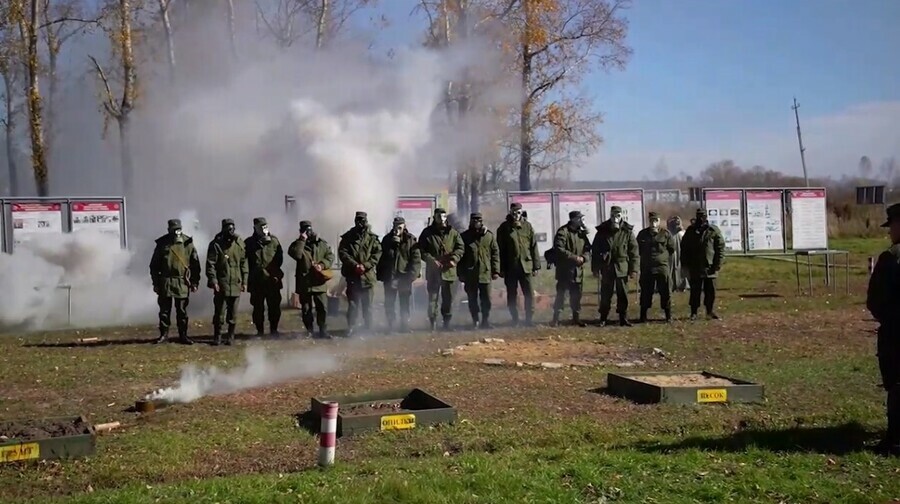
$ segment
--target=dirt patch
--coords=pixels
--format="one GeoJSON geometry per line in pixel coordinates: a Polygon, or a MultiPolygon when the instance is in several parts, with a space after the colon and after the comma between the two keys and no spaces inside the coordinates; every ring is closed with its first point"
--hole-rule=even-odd
{"type": "Polygon", "coordinates": [[[78,435],[90,433],[90,425],[80,419],[73,421],[55,422],[43,420],[35,420],[19,422],[0,422],[0,442],[14,441],[31,441],[48,438],[78,435]]]}
{"type": "Polygon", "coordinates": [[[624,347],[588,341],[581,341],[568,338],[552,337],[526,340],[507,340],[492,338],[487,338],[455,347],[441,352],[446,356],[464,361],[491,364],[531,364],[552,363],[567,366],[596,366],[606,364],[616,364],[633,362],[637,359],[650,357],[650,353],[624,347]]]}
{"type": "Polygon", "coordinates": [[[659,375],[633,376],[629,377],[635,380],[660,386],[680,386],[691,387],[698,386],[702,387],[709,386],[727,386],[736,385],[735,383],[727,379],[699,374],[683,374],[679,375],[659,375]]]}
{"type": "Polygon", "coordinates": [[[401,403],[398,401],[387,401],[383,402],[379,402],[355,405],[340,409],[340,414],[348,416],[355,416],[379,414],[383,414],[402,411],[401,403]]]}

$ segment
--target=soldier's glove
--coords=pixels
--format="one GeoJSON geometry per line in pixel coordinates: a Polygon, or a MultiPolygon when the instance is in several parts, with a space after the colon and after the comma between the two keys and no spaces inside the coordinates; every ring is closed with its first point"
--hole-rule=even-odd
{"type": "Polygon", "coordinates": [[[356,273],[360,275],[364,274],[365,272],[365,266],[361,264],[357,264],[355,268],[356,273]]]}

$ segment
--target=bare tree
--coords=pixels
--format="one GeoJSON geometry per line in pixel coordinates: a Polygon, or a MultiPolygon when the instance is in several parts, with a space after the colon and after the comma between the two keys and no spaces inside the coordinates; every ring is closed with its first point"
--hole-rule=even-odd
{"type": "Polygon", "coordinates": [[[14,138],[17,128],[17,120],[23,109],[23,102],[16,96],[16,92],[22,84],[22,42],[14,16],[14,5],[10,3],[0,7],[0,79],[2,79],[3,91],[0,95],[4,109],[4,113],[0,121],[4,131],[9,185],[9,195],[17,196],[20,190],[18,178],[18,169],[15,151],[14,138]]]}
{"type": "Polygon", "coordinates": [[[227,10],[227,19],[229,43],[233,60],[236,61],[238,57],[236,39],[235,14],[233,0],[226,0],[227,10]]]}
{"type": "Polygon", "coordinates": [[[309,27],[304,25],[305,11],[312,0],[272,0],[268,2],[261,0],[255,0],[257,19],[261,21],[266,30],[275,40],[279,47],[286,48],[291,46],[304,35],[309,32],[309,27]]]}
{"type": "Polygon", "coordinates": [[[166,44],[167,54],[167,63],[169,74],[170,83],[174,84],[176,76],[176,59],[174,38],[169,13],[173,0],[158,0],[159,12],[160,17],[163,26],[166,44]]]}
{"type": "Polygon", "coordinates": [[[867,178],[871,177],[873,170],[873,166],[871,161],[869,157],[864,155],[860,159],[858,167],[860,176],[867,178]]]}

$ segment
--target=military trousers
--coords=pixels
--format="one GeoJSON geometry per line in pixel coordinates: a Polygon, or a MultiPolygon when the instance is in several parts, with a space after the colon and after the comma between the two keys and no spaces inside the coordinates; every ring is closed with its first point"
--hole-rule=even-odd
{"type": "Polygon", "coordinates": [[[670,279],[668,274],[654,274],[649,272],[640,276],[640,307],[642,311],[650,309],[652,306],[653,295],[658,292],[660,299],[660,305],[663,310],[671,310],[671,296],[670,279]]]}
{"type": "Polygon", "coordinates": [[[300,305],[302,322],[307,331],[312,331],[314,320],[319,329],[323,329],[327,327],[327,296],[325,292],[312,292],[308,291],[298,292],[298,296],[300,305]]]}
{"type": "Polygon", "coordinates": [[[689,303],[692,316],[697,313],[701,304],[701,294],[703,299],[703,304],[708,314],[712,313],[715,305],[716,291],[716,278],[708,278],[692,272],[690,278],[690,296],[689,303]]]}
{"type": "Polygon", "coordinates": [[[554,303],[554,313],[558,315],[563,310],[565,306],[566,297],[568,296],[573,317],[578,315],[581,310],[581,303],[583,291],[583,283],[570,280],[557,280],[556,287],[556,297],[554,303]]]}
{"type": "Polygon", "coordinates": [[[213,327],[217,333],[226,322],[232,329],[236,324],[236,312],[239,300],[239,296],[227,296],[221,292],[215,292],[213,299],[214,304],[213,327]]]}
{"type": "Polygon", "coordinates": [[[531,320],[534,310],[534,296],[532,283],[533,273],[525,272],[520,265],[517,271],[507,273],[504,278],[504,281],[507,293],[507,307],[514,322],[518,321],[519,317],[518,306],[518,292],[520,287],[522,289],[526,319],[531,320]]]}
{"type": "Polygon", "coordinates": [[[611,310],[613,292],[616,296],[616,312],[623,317],[627,314],[628,304],[627,281],[627,277],[612,277],[609,275],[603,275],[600,281],[600,289],[599,312],[601,320],[606,320],[611,310]]]}
{"type": "Polygon", "coordinates": [[[279,323],[281,316],[281,307],[282,297],[281,290],[276,287],[261,289],[256,289],[250,292],[250,303],[253,308],[252,315],[252,319],[258,333],[264,332],[264,324],[266,316],[266,312],[268,312],[268,319],[270,326],[270,331],[273,333],[277,332],[279,323]]]}
{"type": "Polygon", "coordinates": [[[360,308],[362,312],[364,323],[364,327],[368,330],[372,328],[372,319],[371,306],[373,301],[374,293],[372,287],[363,284],[359,282],[348,282],[347,287],[348,306],[347,315],[348,328],[352,329],[356,327],[360,308]]]}
{"type": "Polygon", "coordinates": [[[426,286],[429,300],[428,314],[429,320],[433,321],[437,319],[438,313],[440,305],[440,313],[444,320],[450,320],[452,315],[453,300],[456,287],[456,282],[443,280],[428,281],[426,286]]]}
{"type": "Polygon", "coordinates": [[[884,441],[893,446],[900,446],[900,326],[895,331],[883,324],[878,330],[877,337],[877,353],[879,368],[883,385],[887,393],[887,434],[884,441]]]}
{"type": "Polygon", "coordinates": [[[159,315],[158,315],[160,332],[167,332],[171,324],[171,312],[174,303],[176,314],[176,321],[180,337],[186,335],[189,321],[187,310],[189,303],[189,297],[179,298],[164,296],[158,296],[159,315]]]}
{"type": "Polygon", "coordinates": [[[473,321],[488,321],[492,307],[491,292],[491,283],[469,282],[465,282],[464,288],[467,295],[468,307],[473,321]]]}
{"type": "Polygon", "coordinates": [[[412,282],[398,282],[394,284],[391,282],[384,282],[385,308],[386,318],[391,327],[397,319],[397,306],[399,303],[399,318],[401,326],[406,327],[410,318],[410,303],[412,292],[412,282]]]}

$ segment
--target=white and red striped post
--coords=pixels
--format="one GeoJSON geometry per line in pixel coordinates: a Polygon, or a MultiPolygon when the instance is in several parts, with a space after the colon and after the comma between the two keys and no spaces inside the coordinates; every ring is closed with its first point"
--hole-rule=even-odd
{"type": "Polygon", "coordinates": [[[322,411],[321,416],[320,441],[318,465],[323,467],[333,465],[335,454],[338,407],[338,403],[334,402],[328,402],[322,411]]]}
{"type": "Polygon", "coordinates": [[[874,266],[875,262],[873,257],[870,256],[868,259],[868,270],[870,276],[874,271],[874,266]]]}

